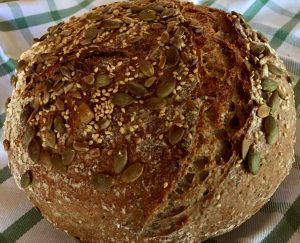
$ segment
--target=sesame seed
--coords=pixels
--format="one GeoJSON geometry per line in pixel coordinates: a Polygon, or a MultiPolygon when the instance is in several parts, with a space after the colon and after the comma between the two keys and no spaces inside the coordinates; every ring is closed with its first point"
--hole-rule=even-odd
{"type": "Polygon", "coordinates": [[[120,127],[120,132],[121,134],[125,134],[125,130],[124,127],[120,127]]]}

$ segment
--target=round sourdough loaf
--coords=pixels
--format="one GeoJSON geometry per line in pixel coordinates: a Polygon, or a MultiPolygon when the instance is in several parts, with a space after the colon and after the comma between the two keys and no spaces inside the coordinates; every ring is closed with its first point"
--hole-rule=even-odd
{"type": "Polygon", "coordinates": [[[20,56],[16,75],[12,79],[14,88],[11,100],[8,104],[4,144],[9,156],[9,165],[18,185],[45,217],[57,227],[85,242],[197,242],[229,231],[241,224],[265,204],[288,173],[292,165],[295,128],[295,113],[292,81],[282,63],[263,35],[254,31],[239,14],[234,12],[230,14],[220,10],[185,2],[158,0],[141,0],[100,6],[80,17],[72,17],[69,21],[52,27],[27,51],[20,56]]]}

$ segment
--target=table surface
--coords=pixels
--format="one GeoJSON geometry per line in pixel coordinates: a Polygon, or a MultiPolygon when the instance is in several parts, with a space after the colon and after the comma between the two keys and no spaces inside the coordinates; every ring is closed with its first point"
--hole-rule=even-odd
{"type": "MultiPolygon", "coordinates": [[[[0,1],[0,136],[2,141],[2,129],[5,116],[4,103],[11,93],[10,78],[14,72],[15,64],[21,53],[31,46],[33,38],[41,36],[48,27],[63,20],[67,20],[70,16],[79,15],[101,4],[106,4],[114,1],[97,0],[93,1],[89,0],[42,0],[0,1]]],[[[205,241],[214,243],[239,242],[289,242],[293,243],[300,242],[300,156],[300,111],[298,107],[297,116],[297,139],[295,147],[295,162],[289,176],[284,181],[268,203],[253,217],[241,226],[231,232],[219,237],[205,241]]],[[[230,11],[234,10],[243,14],[246,20],[250,22],[253,27],[268,37],[271,45],[278,52],[290,73],[300,78],[300,0],[287,0],[283,1],[275,0],[210,0],[208,1],[193,1],[196,3],[200,3],[230,11]]],[[[0,243],[6,243],[17,242],[22,243],[41,242],[46,243],[67,242],[76,242],[70,237],[56,229],[35,210],[22,191],[18,189],[7,166],[7,157],[1,142],[0,149],[0,243]]],[[[296,104],[300,104],[300,83],[295,89],[296,104]]]]}

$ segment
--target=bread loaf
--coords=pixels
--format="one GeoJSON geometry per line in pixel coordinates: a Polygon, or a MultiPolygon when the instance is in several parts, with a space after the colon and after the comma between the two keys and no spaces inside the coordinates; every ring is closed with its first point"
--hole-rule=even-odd
{"type": "Polygon", "coordinates": [[[265,204],[288,173],[293,161],[293,148],[295,132],[295,112],[292,85],[286,69],[263,35],[253,30],[237,12],[229,13],[216,9],[186,2],[159,0],[140,0],[100,6],[80,17],[73,17],[67,22],[52,27],[27,51],[20,56],[16,74],[12,80],[15,86],[7,111],[4,140],[9,157],[9,166],[17,184],[44,216],[58,228],[84,242],[198,242],[229,231],[243,223],[265,204]]]}

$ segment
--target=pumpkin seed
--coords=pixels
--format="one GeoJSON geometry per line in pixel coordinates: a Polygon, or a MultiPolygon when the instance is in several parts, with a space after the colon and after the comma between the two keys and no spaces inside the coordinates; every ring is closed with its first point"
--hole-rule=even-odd
{"type": "Polygon", "coordinates": [[[65,109],[65,105],[63,101],[61,99],[57,98],[56,97],[55,104],[55,105],[59,111],[64,111],[65,109]]]}
{"type": "Polygon", "coordinates": [[[154,10],[150,10],[146,9],[148,10],[144,10],[139,13],[139,19],[143,21],[152,21],[156,19],[156,12],[154,10]]]}
{"type": "Polygon", "coordinates": [[[85,45],[89,45],[93,42],[92,41],[91,39],[85,39],[81,41],[80,40],[80,44],[84,46],[85,45]]]}
{"type": "Polygon", "coordinates": [[[176,126],[178,125],[173,125],[169,130],[168,135],[168,139],[170,143],[170,144],[174,145],[180,142],[183,138],[185,132],[184,128],[180,127],[176,126]]]}
{"type": "Polygon", "coordinates": [[[152,48],[149,53],[149,58],[152,60],[156,60],[159,56],[162,50],[161,49],[158,45],[157,47],[152,48]]]}
{"type": "Polygon", "coordinates": [[[162,19],[168,18],[173,16],[175,14],[176,10],[172,8],[165,8],[162,12],[160,16],[162,19]]]}
{"type": "Polygon", "coordinates": [[[150,77],[154,75],[154,68],[151,62],[146,60],[141,60],[139,63],[139,67],[141,72],[145,75],[149,77],[150,77]]]}
{"type": "Polygon", "coordinates": [[[276,121],[274,117],[270,116],[268,116],[264,121],[264,126],[266,137],[267,143],[272,145],[273,144],[278,140],[279,134],[279,129],[276,121]]]}
{"type": "Polygon", "coordinates": [[[89,151],[89,147],[88,143],[85,142],[75,141],[73,143],[73,148],[77,151],[81,152],[85,152],[89,151]]]}
{"type": "Polygon", "coordinates": [[[176,66],[177,66],[178,63],[180,59],[180,56],[177,48],[173,46],[171,47],[167,50],[166,54],[167,60],[166,58],[166,63],[168,67],[172,68],[176,66]]]}
{"type": "Polygon", "coordinates": [[[117,174],[121,173],[125,167],[127,163],[128,158],[127,157],[127,150],[126,148],[122,148],[117,151],[114,157],[113,168],[114,168],[114,172],[117,174]]]}
{"type": "Polygon", "coordinates": [[[101,119],[98,123],[98,125],[100,129],[100,130],[104,130],[110,126],[111,122],[111,120],[105,119],[101,119]]]}
{"type": "Polygon", "coordinates": [[[123,172],[121,176],[122,181],[126,183],[131,183],[135,181],[142,175],[144,167],[143,165],[139,163],[135,163],[126,168],[123,172]]]}
{"type": "Polygon", "coordinates": [[[94,119],[94,114],[90,107],[87,104],[83,102],[77,108],[78,119],[80,123],[87,124],[94,119]]]}
{"type": "Polygon", "coordinates": [[[85,31],[85,37],[86,39],[90,39],[92,40],[96,38],[98,34],[98,30],[97,27],[93,26],[89,28],[85,31]]]}
{"type": "Polygon", "coordinates": [[[72,30],[65,30],[60,33],[60,34],[65,37],[70,36],[72,34],[72,30]]]}
{"type": "Polygon", "coordinates": [[[267,43],[268,42],[268,38],[264,36],[261,32],[257,32],[257,36],[262,42],[267,43]]]}
{"type": "Polygon", "coordinates": [[[51,65],[55,64],[58,60],[59,58],[56,56],[49,56],[45,58],[46,63],[51,65]]]}
{"type": "Polygon", "coordinates": [[[162,98],[158,97],[151,97],[153,98],[149,98],[144,101],[144,104],[145,108],[152,110],[156,110],[161,109],[166,105],[166,100],[162,98]]]}
{"type": "Polygon", "coordinates": [[[271,52],[268,46],[266,45],[265,44],[265,49],[263,53],[264,56],[268,56],[272,53],[271,52]]]}
{"type": "Polygon", "coordinates": [[[163,29],[164,27],[164,25],[160,23],[152,23],[151,26],[151,28],[155,30],[159,29],[163,29]]]}
{"type": "Polygon", "coordinates": [[[111,83],[111,80],[109,76],[110,75],[100,74],[101,73],[97,74],[96,79],[95,86],[98,88],[106,87],[107,86],[111,83]]]}
{"type": "Polygon", "coordinates": [[[40,164],[44,165],[47,170],[51,170],[53,166],[53,165],[51,161],[51,157],[49,152],[45,150],[42,150],[40,154],[40,158],[39,160],[40,164]]]}
{"type": "Polygon", "coordinates": [[[95,81],[95,77],[92,75],[88,75],[84,77],[83,80],[86,84],[93,85],[95,81]]]}
{"type": "Polygon", "coordinates": [[[46,120],[45,125],[44,125],[47,130],[51,130],[54,118],[53,116],[53,112],[52,114],[51,112],[46,120]]]}
{"type": "Polygon", "coordinates": [[[31,139],[33,140],[29,143],[28,148],[28,154],[31,160],[35,162],[38,162],[40,157],[41,147],[41,145],[37,139],[31,139]]]}
{"type": "Polygon", "coordinates": [[[23,141],[23,145],[26,149],[28,146],[28,145],[35,136],[36,134],[36,128],[31,126],[32,127],[27,126],[25,129],[25,130],[22,141],[23,141]]]}
{"type": "Polygon", "coordinates": [[[134,99],[129,95],[125,93],[118,93],[114,94],[112,98],[112,102],[114,105],[124,107],[129,105],[133,103],[134,101],[134,99]]]}
{"type": "Polygon", "coordinates": [[[181,36],[176,36],[172,39],[171,43],[179,50],[182,50],[183,47],[185,47],[185,44],[181,36]]]}
{"type": "Polygon", "coordinates": [[[288,76],[287,78],[288,82],[292,84],[292,86],[296,86],[299,80],[299,78],[296,78],[298,77],[291,75],[293,76],[288,76]]]}
{"type": "Polygon", "coordinates": [[[89,159],[93,159],[99,157],[100,157],[101,153],[100,155],[100,149],[98,148],[92,148],[94,149],[90,149],[88,152],[87,156],[89,159]]]}
{"type": "Polygon", "coordinates": [[[268,105],[264,104],[262,105],[258,108],[257,113],[258,117],[263,118],[267,117],[270,113],[270,107],[268,105]]]}
{"type": "Polygon", "coordinates": [[[162,4],[156,3],[158,2],[152,2],[154,3],[150,3],[145,6],[145,9],[151,9],[156,11],[157,12],[161,12],[165,9],[162,4]]]}
{"type": "Polygon", "coordinates": [[[125,16],[122,18],[123,22],[127,23],[125,24],[130,24],[134,22],[134,20],[132,18],[125,16]]]}
{"type": "Polygon", "coordinates": [[[63,133],[64,133],[66,129],[65,130],[65,126],[63,120],[60,116],[58,116],[54,118],[54,123],[53,121],[54,126],[54,129],[58,132],[62,134],[63,133]]]}
{"type": "Polygon", "coordinates": [[[260,153],[256,151],[253,149],[251,149],[248,154],[247,159],[248,168],[250,172],[254,175],[258,174],[260,167],[260,153]]]}
{"type": "Polygon", "coordinates": [[[157,79],[157,78],[153,76],[153,77],[148,78],[145,82],[144,85],[144,86],[148,88],[152,86],[157,79]]]}
{"type": "Polygon", "coordinates": [[[67,68],[69,67],[63,66],[59,68],[61,69],[60,70],[63,75],[64,76],[68,78],[71,78],[70,70],[67,68]]]}
{"type": "Polygon", "coordinates": [[[67,166],[63,164],[61,155],[57,154],[53,154],[51,157],[51,162],[53,166],[53,169],[57,172],[62,173],[66,173],[67,171],[67,166]]]}
{"type": "Polygon", "coordinates": [[[250,146],[250,142],[249,140],[245,138],[242,142],[242,149],[241,153],[242,155],[242,159],[245,159],[248,153],[250,146]]]}
{"type": "Polygon", "coordinates": [[[5,151],[9,151],[10,147],[10,143],[9,140],[5,139],[3,142],[3,146],[5,151]]]}
{"type": "Polygon", "coordinates": [[[56,82],[53,87],[53,90],[58,93],[59,92],[62,90],[65,83],[59,80],[59,81],[56,82]]]}
{"type": "Polygon", "coordinates": [[[273,64],[271,63],[266,64],[268,65],[268,68],[271,73],[277,76],[281,76],[283,73],[282,69],[281,69],[273,64]]]}
{"type": "Polygon", "coordinates": [[[11,100],[11,97],[8,97],[5,103],[5,109],[7,110],[11,100]]]}
{"type": "MultiPolygon", "coordinates": [[[[22,70],[24,69],[27,64],[25,60],[19,60],[17,64],[16,69],[17,71],[22,70]]],[[[14,77],[13,75],[12,77],[14,77]]]]}
{"type": "Polygon", "coordinates": [[[256,56],[260,55],[261,54],[265,51],[265,45],[261,44],[254,44],[256,45],[252,45],[250,48],[251,53],[255,55],[256,56]]]}
{"type": "Polygon", "coordinates": [[[149,92],[143,85],[134,81],[130,81],[129,83],[128,81],[128,88],[130,92],[134,95],[139,96],[145,96],[150,93],[149,92]]]}
{"type": "Polygon", "coordinates": [[[52,131],[46,131],[44,135],[45,146],[47,147],[54,148],[55,148],[56,142],[56,136],[54,132],[55,131],[50,130],[52,131]]]}
{"type": "Polygon", "coordinates": [[[103,27],[107,29],[119,29],[121,27],[121,23],[123,23],[119,20],[115,19],[105,19],[107,20],[103,20],[102,23],[103,27]]]}
{"type": "Polygon", "coordinates": [[[273,80],[267,78],[263,78],[265,79],[262,79],[261,86],[262,84],[262,90],[268,92],[272,92],[276,90],[278,86],[278,84],[273,80]]]}
{"type": "Polygon", "coordinates": [[[18,78],[14,75],[12,75],[10,81],[12,87],[16,87],[16,85],[18,78]]]}
{"type": "Polygon", "coordinates": [[[113,184],[113,177],[107,174],[95,174],[92,179],[92,183],[95,189],[98,190],[102,191],[107,189],[111,187],[113,184]]]}
{"type": "Polygon", "coordinates": [[[271,96],[269,100],[268,104],[270,107],[270,113],[273,114],[277,111],[279,106],[280,100],[280,99],[279,95],[277,91],[274,91],[271,96]]]}
{"type": "Polygon", "coordinates": [[[184,63],[189,63],[190,62],[190,58],[188,53],[186,52],[188,51],[185,51],[181,52],[181,57],[184,63]]]}
{"type": "Polygon", "coordinates": [[[92,13],[88,15],[87,14],[86,18],[93,21],[98,21],[103,19],[103,15],[98,13],[92,13]]]}
{"type": "Polygon", "coordinates": [[[29,106],[31,105],[26,105],[23,109],[20,115],[20,121],[21,125],[25,125],[27,123],[30,116],[33,111],[33,109],[29,106]]]}
{"type": "Polygon", "coordinates": [[[23,174],[22,175],[20,180],[20,184],[22,188],[26,188],[31,185],[32,181],[32,173],[29,171],[28,171],[23,174]]]}
{"type": "Polygon", "coordinates": [[[170,38],[169,33],[166,31],[164,31],[161,35],[161,41],[166,44],[169,42],[170,38]]]}
{"type": "Polygon", "coordinates": [[[79,99],[83,98],[82,97],[79,91],[73,91],[75,92],[70,92],[69,95],[74,98],[79,99]]]}
{"type": "Polygon", "coordinates": [[[160,82],[157,87],[156,94],[159,97],[163,98],[168,96],[172,93],[175,88],[176,84],[176,81],[172,78],[162,77],[160,82]]]}
{"type": "Polygon", "coordinates": [[[62,163],[65,165],[70,165],[73,161],[75,157],[76,153],[75,150],[70,147],[69,147],[65,148],[65,149],[62,154],[62,163]]]}
{"type": "Polygon", "coordinates": [[[166,55],[162,54],[160,57],[160,62],[159,60],[158,66],[160,69],[164,69],[166,62],[167,58],[166,55]]]}

